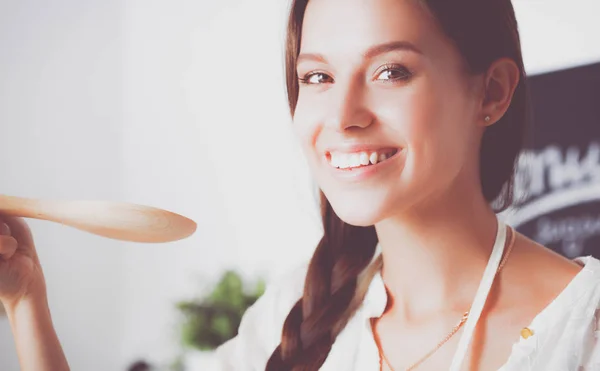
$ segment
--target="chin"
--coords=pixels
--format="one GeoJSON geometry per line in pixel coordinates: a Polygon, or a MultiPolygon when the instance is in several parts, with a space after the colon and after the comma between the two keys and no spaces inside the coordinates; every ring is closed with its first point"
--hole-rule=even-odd
{"type": "Polygon", "coordinates": [[[337,200],[328,198],[331,205],[337,216],[346,223],[355,226],[366,227],[374,225],[384,218],[383,215],[383,208],[379,207],[378,203],[372,201],[363,200],[350,201],[346,199],[337,200]]]}

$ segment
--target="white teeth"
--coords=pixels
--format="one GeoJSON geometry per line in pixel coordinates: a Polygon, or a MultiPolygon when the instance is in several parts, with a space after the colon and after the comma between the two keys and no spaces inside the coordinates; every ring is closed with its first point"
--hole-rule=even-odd
{"type": "Polygon", "coordinates": [[[330,159],[330,164],[335,167],[339,167],[339,157],[335,157],[332,155],[330,159]]]}
{"type": "Polygon", "coordinates": [[[376,164],[378,161],[378,154],[376,152],[372,152],[369,158],[369,159],[371,163],[372,164],[376,164]]]}
{"type": "Polygon", "coordinates": [[[330,161],[331,166],[342,169],[352,168],[356,167],[365,166],[372,164],[374,165],[387,159],[393,155],[393,153],[383,153],[362,151],[364,152],[354,153],[330,152],[330,161]]]}
{"type": "Polygon", "coordinates": [[[346,168],[350,167],[349,163],[348,159],[349,160],[347,156],[340,156],[339,159],[339,163],[338,167],[341,168],[346,168]]]}
{"type": "Polygon", "coordinates": [[[369,165],[370,160],[369,158],[369,154],[368,154],[365,152],[361,152],[359,156],[360,164],[364,166],[365,165],[369,165]]]}

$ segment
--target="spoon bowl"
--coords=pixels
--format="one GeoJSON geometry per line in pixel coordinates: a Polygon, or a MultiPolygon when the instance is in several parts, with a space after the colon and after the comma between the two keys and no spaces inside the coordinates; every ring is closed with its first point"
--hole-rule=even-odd
{"type": "Polygon", "coordinates": [[[197,225],[193,220],[172,212],[149,206],[119,202],[88,200],[43,200],[0,195],[0,215],[14,216],[52,221],[108,238],[126,241],[150,243],[161,243],[179,240],[189,237],[196,231],[197,225]]]}

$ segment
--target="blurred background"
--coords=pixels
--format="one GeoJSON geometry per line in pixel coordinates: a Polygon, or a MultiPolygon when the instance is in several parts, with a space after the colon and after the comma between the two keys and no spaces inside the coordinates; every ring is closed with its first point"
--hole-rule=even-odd
{"type": "MultiPolygon", "coordinates": [[[[140,203],[178,212],[199,222],[196,234],[186,240],[160,245],[120,242],[92,235],[59,224],[30,220],[46,277],[54,323],[73,370],[210,370],[211,348],[233,333],[240,315],[262,292],[265,283],[309,258],[321,234],[313,184],[291,132],[283,78],[283,42],[288,1],[96,0],[0,1],[0,163],[1,193],[14,196],[66,199],[97,199],[140,203]]],[[[519,176],[518,189],[523,196],[521,208],[505,213],[507,221],[535,239],[568,256],[600,254],[600,33],[599,0],[513,0],[520,26],[526,69],[531,76],[535,119],[533,140],[521,160],[522,169],[531,169],[519,176]]],[[[0,369],[18,371],[18,362],[8,321],[0,316],[0,369]]]]}

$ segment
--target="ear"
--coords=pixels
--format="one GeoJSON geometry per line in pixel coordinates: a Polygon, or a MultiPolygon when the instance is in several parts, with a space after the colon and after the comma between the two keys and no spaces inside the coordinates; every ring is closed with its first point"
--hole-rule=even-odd
{"type": "Polygon", "coordinates": [[[484,126],[489,126],[501,119],[510,105],[515,90],[518,84],[520,77],[520,70],[516,63],[510,58],[502,58],[493,62],[489,68],[485,76],[483,98],[481,110],[482,112],[480,123],[484,126]],[[484,119],[489,116],[489,121],[484,119]]]}

